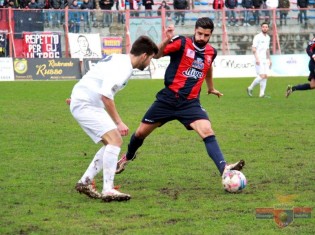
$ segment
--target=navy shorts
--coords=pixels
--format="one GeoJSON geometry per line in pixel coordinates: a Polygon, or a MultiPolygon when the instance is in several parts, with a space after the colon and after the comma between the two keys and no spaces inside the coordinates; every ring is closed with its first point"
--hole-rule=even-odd
{"type": "Polygon", "coordinates": [[[157,94],[155,102],[151,106],[144,116],[142,120],[143,123],[152,124],[157,123],[161,123],[160,127],[161,126],[166,123],[173,120],[177,120],[183,124],[189,131],[193,129],[189,126],[193,121],[204,119],[209,120],[208,114],[207,114],[206,110],[201,107],[199,99],[188,100],[182,97],[177,97],[175,93],[167,89],[163,89],[157,94]]]}

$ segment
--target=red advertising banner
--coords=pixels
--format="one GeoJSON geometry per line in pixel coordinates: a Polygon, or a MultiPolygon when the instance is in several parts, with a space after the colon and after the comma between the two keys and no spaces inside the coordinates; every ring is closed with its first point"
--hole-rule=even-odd
{"type": "Polygon", "coordinates": [[[115,54],[122,54],[122,37],[103,37],[102,40],[102,56],[104,57],[108,55],[115,54]]]}
{"type": "Polygon", "coordinates": [[[61,46],[61,37],[60,33],[52,32],[23,32],[23,48],[24,56],[27,58],[60,58],[62,57],[61,46]]]}

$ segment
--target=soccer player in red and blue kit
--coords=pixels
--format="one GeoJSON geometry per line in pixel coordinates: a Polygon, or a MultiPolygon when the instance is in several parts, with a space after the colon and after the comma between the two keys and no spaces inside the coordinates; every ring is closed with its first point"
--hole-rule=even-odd
{"type": "Polygon", "coordinates": [[[204,17],[198,19],[195,25],[195,32],[193,37],[173,36],[173,30],[159,46],[159,53],[153,58],[159,58],[163,56],[170,56],[170,63],[166,70],[164,81],[165,87],[157,93],[156,99],[144,116],[136,132],[132,134],[128,147],[128,152],[118,161],[116,174],[122,172],[125,168],[126,164],[135,158],[137,149],[143,144],[145,138],[158,127],[172,120],[177,120],[183,124],[187,130],[195,130],[203,140],[208,154],[214,162],[220,173],[223,174],[224,170],[241,170],[245,163],[243,160],[233,164],[228,165],[225,160],[218,144],[207,113],[200,103],[199,99],[202,83],[206,81],[208,93],[221,97],[223,94],[214,88],[212,72],[212,64],[218,52],[208,43],[214,29],[214,25],[211,19],[204,17]]]}
{"type": "Polygon", "coordinates": [[[295,91],[301,91],[306,90],[315,89],[315,36],[308,44],[306,51],[308,55],[310,58],[309,65],[309,69],[310,73],[308,79],[309,83],[301,84],[293,86],[289,85],[288,86],[286,92],[286,97],[288,98],[291,93],[295,91]]]}

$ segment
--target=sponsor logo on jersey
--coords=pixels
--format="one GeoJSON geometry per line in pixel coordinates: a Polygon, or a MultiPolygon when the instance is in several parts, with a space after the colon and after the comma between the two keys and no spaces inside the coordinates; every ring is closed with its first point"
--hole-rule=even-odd
{"type": "Polygon", "coordinates": [[[183,76],[184,75],[191,78],[196,79],[202,78],[203,74],[202,72],[197,70],[194,68],[189,68],[189,69],[183,72],[183,76]]]}

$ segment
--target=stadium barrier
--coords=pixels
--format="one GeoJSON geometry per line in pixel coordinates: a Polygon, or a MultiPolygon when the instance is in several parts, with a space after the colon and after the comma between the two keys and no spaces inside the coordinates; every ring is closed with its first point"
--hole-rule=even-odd
{"type": "MultiPolygon", "coordinates": [[[[26,59],[22,58],[0,58],[0,81],[31,80],[59,80],[80,79],[99,59],[84,59],[81,62],[77,57],[76,59],[66,58],[51,59],[35,58],[26,59]]],[[[236,55],[220,56],[220,55],[215,58],[213,72],[215,78],[226,78],[249,77],[255,77],[255,63],[253,55],[236,55]]],[[[272,55],[271,58],[273,66],[271,67],[269,75],[278,77],[301,76],[308,76],[308,63],[309,59],[306,54],[293,54],[291,55],[272,55]]],[[[169,57],[163,57],[157,60],[153,59],[150,65],[144,71],[136,70],[133,71],[133,78],[162,79],[169,62],[169,57]]]]}

